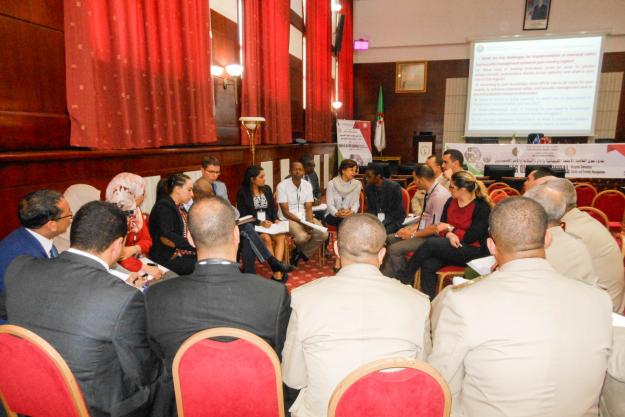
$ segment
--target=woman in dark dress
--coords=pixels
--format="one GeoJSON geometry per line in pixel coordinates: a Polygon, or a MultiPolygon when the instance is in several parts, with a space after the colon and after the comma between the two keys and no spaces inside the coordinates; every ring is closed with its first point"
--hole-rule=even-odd
{"type": "Polygon", "coordinates": [[[188,213],[184,207],[193,197],[193,184],[189,176],[182,174],[175,174],[159,182],[157,193],[157,200],[151,212],[149,220],[149,228],[153,243],[149,254],[149,258],[180,275],[190,274],[194,269],[197,258],[195,249],[188,227],[188,213]]]}
{"type": "MultiPolygon", "coordinates": [[[[242,187],[238,192],[237,197],[237,208],[242,216],[251,215],[256,218],[255,224],[268,228],[273,224],[281,222],[277,217],[272,190],[270,186],[266,185],[265,178],[265,171],[259,166],[254,165],[247,168],[245,172],[242,187]]],[[[286,234],[276,234],[258,233],[271,255],[282,262],[284,253],[286,234]]],[[[285,280],[285,274],[276,271],[273,278],[276,280],[285,280]]]]}

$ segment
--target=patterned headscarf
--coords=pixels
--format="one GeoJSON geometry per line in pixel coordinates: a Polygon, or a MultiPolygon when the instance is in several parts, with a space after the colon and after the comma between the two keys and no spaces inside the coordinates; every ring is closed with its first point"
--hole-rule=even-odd
{"type": "Polygon", "coordinates": [[[134,214],[129,220],[129,228],[131,232],[136,233],[143,227],[143,217],[140,209],[136,205],[136,199],[142,197],[145,192],[145,181],[140,175],[124,172],[115,176],[108,184],[105,194],[106,201],[113,203],[125,211],[129,211],[134,210],[134,214]]]}

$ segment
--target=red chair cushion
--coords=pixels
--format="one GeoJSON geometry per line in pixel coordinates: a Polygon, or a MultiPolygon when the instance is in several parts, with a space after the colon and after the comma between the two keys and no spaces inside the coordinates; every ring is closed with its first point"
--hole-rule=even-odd
{"type": "Polygon", "coordinates": [[[593,200],[596,195],[596,191],[591,188],[587,187],[576,187],[577,203],[577,207],[587,206],[591,206],[593,200]]]}
{"type": "Polygon", "coordinates": [[[595,200],[593,206],[594,207],[604,212],[611,222],[616,222],[620,223],[623,219],[625,208],[625,200],[618,192],[613,194],[604,194],[599,196],[595,200]]]}
{"type": "Polygon", "coordinates": [[[187,350],[180,362],[179,375],[185,417],[243,417],[247,416],[264,417],[277,417],[279,409],[276,388],[276,376],[272,362],[265,353],[254,345],[242,339],[238,339],[231,342],[222,342],[206,339],[195,344],[187,350]]]}
{"type": "Polygon", "coordinates": [[[19,414],[41,417],[78,417],[77,413],[68,387],[60,371],[55,364],[47,355],[35,345],[28,341],[9,334],[0,334],[0,389],[11,410],[19,414]]]}
{"type": "Polygon", "coordinates": [[[438,270],[437,269],[437,273],[456,272],[463,272],[465,269],[465,267],[461,266],[445,266],[438,270]]]}
{"type": "Polygon", "coordinates": [[[416,417],[438,417],[443,416],[444,408],[444,394],[438,382],[428,374],[412,368],[407,368],[396,372],[375,372],[362,377],[346,390],[340,400],[336,410],[336,417],[416,417]]]}

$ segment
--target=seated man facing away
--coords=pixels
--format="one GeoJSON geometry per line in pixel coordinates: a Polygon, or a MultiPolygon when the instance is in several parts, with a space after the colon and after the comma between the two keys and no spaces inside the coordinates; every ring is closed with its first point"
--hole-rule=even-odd
{"type": "Polygon", "coordinates": [[[236,259],[240,235],[235,222],[234,208],[221,197],[207,197],[194,202],[189,215],[189,228],[197,249],[198,261],[192,274],[161,282],[153,286],[147,293],[148,331],[153,348],[166,364],[166,375],[164,385],[157,399],[158,407],[151,416],[175,416],[175,403],[171,370],[174,357],[181,344],[192,335],[201,330],[218,327],[234,327],[249,331],[263,338],[280,354],[283,345],[290,312],[290,297],[284,285],[250,274],[241,274],[236,259]]]}
{"type": "Polygon", "coordinates": [[[449,383],[452,396],[452,416],[489,417],[514,417],[518,416],[551,417],[597,416],[599,396],[604,378],[612,341],[611,302],[606,292],[586,283],[561,276],[545,259],[547,215],[538,203],[525,197],[511,197],[496,205],[490,217],[491,237],[487,245],[500,266],[497,271],[483,278],[449,289],[441,303],[441,312],[433,334],[433,350],[428,360],[449,383]]]}
{"type": "Polygon", "coordinates": [[[625,327],[613,327],[613,338],[612,351],[608,363],[608,368],[601,395],[600,404],[600,413],[601,417],[620,417],[625,416],[625,327]]]}
{"type": "Polygon", "coordinates": [[[30,257],[19,257],[11,264],[6,273],[7,304],[9,323],[27,328],[48,341],[66,361],[77,380],[92,417],[147,415],[151,388],[161,371],[160,362],[150,349],[146,336],[145,302],[142,292],[109,273],[109,268],[116,263],[123,249],[127,228],[126,215],[113,204],[94,200],[84,205],[75,215],[70,236],[71,247],[53,260],[43,260],[30,257]]]}
{"type": "Polygon", "coordinates": [[[330,397],[337,384],[349,373],[369,361],[390,356],[424,359],[430,349],[429,318],[429,302],[426,296],[394,279],[383,276],[378,269],[385,252],[384,245],[386,234],[383,226],[376,218],[368,214],[355,214],[343,220],[338,231],[338,241],[335,245],[335,250],[342,263],[342,268],[336,276],[321,278],[293,291],[292,298],[292,312],[283,353],[283,380],[290,387],[302,390],[290,410],[293,417],[325,417],[330,397]]]}
{"type": "Polygon", "coordinates": [[[72,213],[68,203],[60,192],[44,189],[29,193],[21,199],[18,208],[18,216],[21,226],[13,231],[0,242],[0,325],[6,321],[6,314],[4,284],[4,277],[5,271],[11,262],[20,255],[28,255],[41,259],[55,258],[59,254],[53,243],[53,238],[65,232],[71,223],[72,213]]]}
{"type": "Polygon", "coordinates": [[[540,204],[546,212],[548,220],[548,231],[551,235],[551,243],[545,247],[546,259],[554,268],[557,272],[567,277],[584,281],[592,285],[597,285],[597,276],[594,270],[591,256],[582,241],[576,237],[564,231],[561,225],[561,219],[566,210],[566,202],[563,195],[556,189],[549,186],[549,182],[531,188],[524,196],[533,200],[540,204]]]}
{"type": "Polygon", "coordinates": [[[377,164],[369,164],[366,169],[366,180],[367,184],[365,190],[367,201],[367,213],[377,216],[384,226],[387,234],[395,234],[401,227],[406,215],[403,203],[401,187],[398,183],[388,180],[383,177],[383,169],[381,165],[377,164]]]}
{"type": "Polygon", "coordinates": [[[394,277],[406,266],[406,255],[417,250],[425,240],[426,237],[434,235],[438,232],[436,225],[441,219],[445,205],[451,197],[449,190],[444,186],[438,183],[433,170],[428,165],[420,165],[415,168],[413,174],[417,188],[424,192],[423,209],[421,220],[416,223],[402,228],[394,234],[389,234],[387,238],[387,254],[381,269],[385,276],[394,277]]]}
{"type": "Polygon", "coordinates": [[[577,195],[573,183],[567,179],[553,178],[548,181],[551,187],[563,195],[566,201],[566,212],[562,219],[566,232],[578,237],[585,245],[592,258],[594,269],[598,277],[598,285],[608,291],[613,303],[613,311],[621,314],[625,308],[625,281],[623,277],[623,262],[621,252],[615,240],[610,233],[608,229],[587,213],[583,212],[576,208],[577,202],[577,195]]]}

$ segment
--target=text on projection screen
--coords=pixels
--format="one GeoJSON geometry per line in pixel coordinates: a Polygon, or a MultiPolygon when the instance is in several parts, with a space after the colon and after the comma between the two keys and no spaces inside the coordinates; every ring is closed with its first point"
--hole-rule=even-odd
{"type": "Polygon", "coordinates": [[[587,37],[478,42],[473,45],[465,130],[465,136],[497,136],[524,135],[537,132],[555,136],[585,136],[593,134],[597,88],[601,59],[602,36],[587,37]]]}

